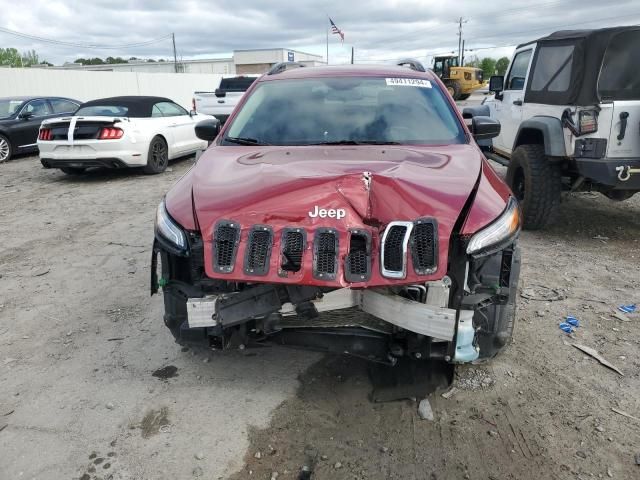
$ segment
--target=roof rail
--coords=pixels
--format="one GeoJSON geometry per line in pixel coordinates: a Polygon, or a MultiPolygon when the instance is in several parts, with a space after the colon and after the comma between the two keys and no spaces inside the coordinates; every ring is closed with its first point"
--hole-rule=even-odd
{"type": "Polygon", "coordinates": [[[267,74],[270,75],[278,74],[284,71],[294,68],[301,68],[306,66],[302,63],[296,62],[281,62],[276,64],[269,70],[267,74]]]}
{"type": "Polygon", "coordinates": [[[406,58],[408,59],[403,59],[398,61],[396,65],[399,66],[408,67],[413,70],[421,72],[425,72],[426,71],[422,63],[414,59],[412,59],[406,58]]]}

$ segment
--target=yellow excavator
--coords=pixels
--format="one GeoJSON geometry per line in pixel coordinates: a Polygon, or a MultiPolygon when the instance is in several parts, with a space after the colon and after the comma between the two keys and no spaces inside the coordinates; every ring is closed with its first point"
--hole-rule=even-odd
{"type": "Polygon", "coordinates": [[[468,98],[472,92],[480,88],[484,85],[483,74],[483,70],[472,67],[463,67],[459,65],[459,59],[457,55],[449,54],[450,55],[435,56],[433,62],[433,70],[444,83],[454,100],[464,100],[468,98]]]}

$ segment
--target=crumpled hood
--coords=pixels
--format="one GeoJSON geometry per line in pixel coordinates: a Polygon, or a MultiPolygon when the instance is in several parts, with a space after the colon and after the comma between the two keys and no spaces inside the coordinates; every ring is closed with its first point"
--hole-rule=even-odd
{"type": "MultiPolygon", "coordinates": [[[[212,238],[215,225],[220,220],[230,220],[241,225],[241,244],[252,225],[268,225],[273,229],[275,242],[284,228],[303,228],[310,240],[318,227],[330,227],[345,235],[345,241],[340,242],[340,259],[347,256],[349,245],[346,236],[349,229],[360,228],[370,231],[375,258],[384,227],[391,221],[412,221],[427,217],[436,218],[439,246],[437,271],[428,277],[418,276],[409,268],[404,283],[441,277],[446,273],[449,239],[452,229],[479,177],[482,161],[481,153],[472,145],[451,145],[444,147],[347,146],[315,147],[233,147],[215,147],[204,153],[190,174],[193,199],[193,210],[205,242],[205,268],[208,276],[238,280],[280,282],[289,280],[277,274],[279,263],[278,246],[274,243],[270,270],[266,277],[245,277],[242,268],[242,246],[238,252],[238,266],[231,275],[214,272],[212,265],[212,238]]],[[[375,266],[370,285],[399,283],[376,274],[380,267],[375,266]]],[[[172,211],[171,192],[167,197],[168,209],[172,211]]],[[[345,285],[339,275],[335,282],[345,285]]]]}

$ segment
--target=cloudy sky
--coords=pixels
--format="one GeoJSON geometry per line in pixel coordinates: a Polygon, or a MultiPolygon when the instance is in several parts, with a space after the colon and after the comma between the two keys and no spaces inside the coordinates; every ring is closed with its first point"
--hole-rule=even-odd
{"type": "Polygon", "coordinates": [[[173,55],[170,38],[146,45],[139,44],[164,37],[175,31],[178,54],[183,59],[228,56],[235,49],[283,47],[324,55],[329,15],[346,35],[343,47],[337,35],[330,35],[330,63],[343,63],[349,60],[351,46],[355,47],[356,62],[385,61],[410,56],[429,62],[433,54],[457,50],[457,20],[461,15],[467,22],[463,25],[466,47],[472,50],[465,55],[492,56],[510,55],[513,45],[561,29],[595,28],[604,26],[640,24],[640,2],[636,0],[616,0],[614,9],[603,0],[509,0],[482,1],[478,0],[379,0],[375,1],[343,0],[328,0],[321,2],[282,0],[90,0],[28,0],[0,0],[0,47],[14,47],[20,50],[35,50],[41,58],[57,65],[81,57],[110,56],[156,58],[169,58],[173,55]],[[25,38],[5,31],[37,36],[43,40],[25,38]],[[89,44],[102,48],[86,48],[89,44]]]}

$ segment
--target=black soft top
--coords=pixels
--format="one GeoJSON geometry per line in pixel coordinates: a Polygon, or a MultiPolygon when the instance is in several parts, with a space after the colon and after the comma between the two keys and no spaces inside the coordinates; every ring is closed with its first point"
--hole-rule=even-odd
{"type": "MultiPolygon", "coordinates": [[[[535,70],[541,47],[547,47],[572,45],[574,48],[571,65],[571,76],[569,89],[563,92],[555,91],[532,91],[530,78],[525,93],[525,102],[563,105],[591,105],[606,101],[599,90],[598,84],[605,55],[610,44],[620,41],[616,37],[627,32],[640,32],[640,26],[621,26],[600,29],[576,30],[568,30],[558,31],[534,41],[521,44],[518,48],[537,43],[538,47],[533,60],[532,66],[535,70]]],[[[636,91],[632,88],[630,96],[635,96],[636,91]]],[[[628,69],[632,68],[629,64],[628,69]]]]}
{"type": "Polygon", "coordinates": [[[95,106],[117,106],[126,107],[128,110],[127,117],[146,118],[152,116],[152,108],[156,103],[165,102],[176,103],[166,97],[146,96],[119,96],[93,100],[85,103],[80,106],[80,108],[95,106]]]}

